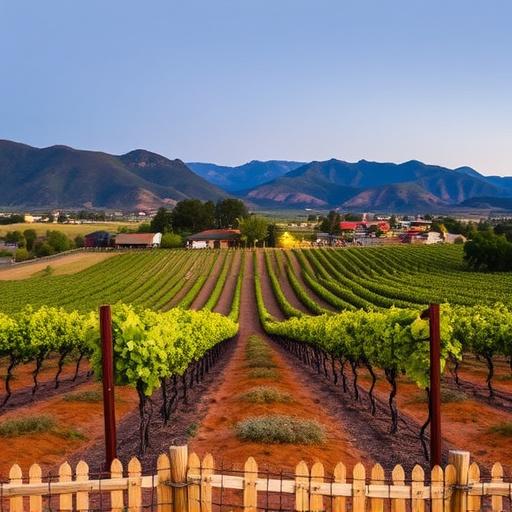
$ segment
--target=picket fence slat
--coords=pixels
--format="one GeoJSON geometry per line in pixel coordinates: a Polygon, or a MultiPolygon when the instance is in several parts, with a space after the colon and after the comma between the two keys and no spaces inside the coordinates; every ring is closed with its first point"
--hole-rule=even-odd
{"type": "Polygon", "coordinates": [[[332,477],[326,478],[324,466],[317,462],[310,468],[303,460],[297,465],[294,477],[280,478],[264,478],[259,472],[257,462],[251,457],[246,461],[243,471],[229,470],[223,473],[215,470],[212,455],[206,455],[202,462],[195,453],[188,454],[188,447],[171,447],[169,455],[163,454],[158,458],[156,474],[143,477],[140,461],[134,457],[130,460],[125,478],[122,463],[116,459],[111,464],[110,475],[105,474],[99,479],[91,479],[88,466],[83,460],[78,463],[74,479],[72,468],[66,463],[60,466],[58,475],[45,482],[39,465],[35,464],[30,468],[28,479],[24,480],[21,468],[14,464],[9,473],[9,482],[0,485],[1,512],[39,512],[57,509],[61,512],[86,512],[96,507],[99,492],[111,512],[138,512],[149,508],[158,512],[211,512],[218,509],[219,503],[214,501],[228,491],[240,491],[237,496],[241,503],[229,506],[249,512],[256,512],[261,509],[260,498],[271,493],[282,496],[288,495],[289,508],[299,512],[320,512],[326,510],[333,512],[384,512],[425,512],[427,508],[431,512],[475,512],[490,502],[492,511],[502,511],[505,499],[512,501],[512,483],[504,481],[503,465],[496,463],[492,468],[490,481],[481,481],[480,470],[476,463],[469,464],[469,452],[450,452],[450,463],[443,469],[437,466],[431,470],[429,483],[425,479],[425,471],[419,466],[415,466],[408,481],[402,467],[398,465],[392,470],[391,483],[386,483],[384,468],[377,464],[368,472],[361,463],[355,464],[349,481],[345,465],[341,462],[336,465],[332,477]],[[151,499],[150,504],[144,503],[144,489],[150,490],[151,499]]]}
{"type": "MultiPolygon", "coordinates": [[[[38,485],[42,483],[42,471],[41,467],[37,464],[33,464],[29,471],[29,480],[30,484],[38,485]]],[[[30,495],[29,500],[29,506],[31,512],[41,511],[43,507],[42,504],[42,496],[39,494],[35,495],[30,495]]]]}

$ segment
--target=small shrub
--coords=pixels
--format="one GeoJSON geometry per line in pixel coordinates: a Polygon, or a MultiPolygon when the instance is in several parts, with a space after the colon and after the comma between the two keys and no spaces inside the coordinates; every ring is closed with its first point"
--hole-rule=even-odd
{"type": "Polygon", "coordinates": [[[0,423],[0,437],[17,437],[34,433],[46,433],[50,432],[56,428],[57,422],[52,416],[46,415],[40,415],[42,416],[37,416],[14,419],[4,421],[0,423]]]}
{"type": "Polygon", "coordinates": [[[246,366],[249,368],[274,368],[278,366],[274,361],[268,359],[260,358],[255,358],[248,362],[246,366]]]}
{"type": "Polygon", "coordinates": [[[247,342],[246,351],[247,367],[252,368],[272,368],[278,366],[272,359],[272,352],[267,343],[257,336],[253,335],[248,338],[247,342]]]}
{"type": "MultiPolygon", "coordinates": [[[[91,389],[71,394],[64,395],[63,399],[64,401],[71,402],[98,403],[103,402],[103,391],[100,389],[91,389]]],[[[114,398],[116,402],[123,402],[123,399],[116,394],[114,398]]]]}
{"type": "Polygon", "coordinates": [[[271,387],[263,386],[253,388],[239,397],[240,399],[251,403],[287,403],[292,401],[292,397],[289,393],[284,393],[275,388],[271,387]]]}
{"type": "Polygon", "coordinates": [[[196,436],[198,427],[198,425],[194,423],[194,424],[189,425],[186,431],[186,434],[188,438],[192,438],[196,436]]]}
{"type": "Polygon", "coordinates": [[[65,395],[63,398],[64,401],[69,402],[78,402],[95,403],[99,403],[103,401],[103,395],[102,391],[96,389],[96,390],[90,389],[92,390],[87,390],[77,393],[65,395]]]}
{"type": "Polygon", "coordinates": [[[512,436],[512,422],[503,422],[501,423],[490,428],[489,428],[488,432],[491,433],[495,433],[499,434],[503,436],[510,437],[512,436]]]}
{"type": "Polygon", "coordinates": [[[247,419],[236,424],[237,435],[240,440],[249,441],[271,444],[321,444],[325,443],[325,434],[323,426],[314,420],[299,419],[282,415],[275,415],[271,416],[264,416],[247,419]]]}
{"type": "Polygon", "coordinates": [[[446,389],[441,389],[441,403],[459,403],[467,401],[468,397],[463,391],[446,389]]]}
{"type": "MultiPolygon", "coordinates": [[[[466,401],[468,398],[466,394],[462,391],[443,388],[441,390],[441,403],[460,403],[466,401]]],[[[417,403],[428,403],[428,398],[426,393],[421,393],[423,394],[414,397],[410,402],[417,403]]]]}
{"type": "Polygon", "coordinates": [[[504,381],[506,382],[512,380],[512,375],[508,374],[497,374],[499,375],[494,375],[493,378],[494,379],[497,381],[504,381]]]}

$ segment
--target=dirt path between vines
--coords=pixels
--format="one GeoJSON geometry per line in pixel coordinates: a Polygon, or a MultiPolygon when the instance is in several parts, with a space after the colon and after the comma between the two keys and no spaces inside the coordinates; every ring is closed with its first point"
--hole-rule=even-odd
{"type": "MultiPolygon", "coordinates": [[[[406,433],[398,438],[387,433],[388,426],[384,418],[373,418],[369,413],[367,407],[343,393],[341,389],[305,367],[291,355],[285,352],[268,337],[262,328],[256,308],[252,267],[252,258],[246,258],[239,335],[233,355],[226,367],[217,390],[208,396],[209,406],[196,434],[189,442],[189,447],[201,456],[210,453],[225,465],[235,465],[241,468],[248,456],[253,456],[261,467],[273,470],[293,470],[301,459],[309,463],[319,461],[323,463],[327,471],[332,470],[337,462],[342,461],[351,469],[358,461],[368,466],[378,462],[386,468],[391,469],[400,462],[407,471],[424,459],[416,433],[406,433]],[[260,444],[238,440],[234,426],[236,422],[247,418],[267,414],[285,414],[306,419],[315,419],[325,427],[328,439],[326,445],[278,445],[260,444]],[[247,338],[255,334],[270,344],[281,377],[279,381],[251,379],[248,375],[245,358],[245,346],[247,338]],[[256,405],[240,401],[240,394],[258,385],[276,386],[280,391],[293,395],[293,404],[272,404],[256,405]]],[[[283,318],[273,295],[267,273],[263,272],[264,262],[262,254],[258,254],[257,260],[266,308],[275,318],[283,318]]]]}
{"type": "MultiPolygon", "coordinates": [[[[207,414],[201,423],[196,435],[189,442],[189,448],[202,456],[210,452],[216,461],[224,466],[232,466],[242,467],[248,457],[253,456],[260,466],[274,471],[281,470],[293,470],[301,459],[309,462],[320,461],[329,466],[335,462],[334,455],[347,464],[352,465],[358,461],[371,461],[355,445],[355,440],[350,433],[341,428],[338,420],[330,415],[315,389],[308,387],[308,379],[298,378],[303,376],[294,367],[294,361],[288,361],[286,356],[273,348],[273,358],[277,363],[280,380],[249,378],[245,357],[246,341],[249,336],[256,335],[270,343],[260,323],[254,297],[254,285],[252,267],[252,258],[247,258],[245,264],[245,275],[242,289],[240,327],[236,346],[230,361],[224,371],[221,384],[208,400],[210,404],[207,414]],[[319,446],[309,445],[269,445],[238,440],[234,426],[236,422],[250,417],[269,414],[285,414],[304,419],[316,419],[327,429],[327,444],[319,446]],[[254,404],[241,401],[239,396],[254,386],[276,386],[282,393],[289,393],[293,398],[292,404],[254,404]]],[[[273,309],[272,314],[279,315],[278,311],[273,309]]]]}

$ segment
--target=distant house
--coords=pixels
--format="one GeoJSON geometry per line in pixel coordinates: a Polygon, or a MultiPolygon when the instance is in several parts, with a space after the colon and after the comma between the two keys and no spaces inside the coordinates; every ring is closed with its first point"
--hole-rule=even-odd
{"type": "Polygon", "coordinates": [[[191,249],[206,248],[230,248],[238,246],[240,239],[240,230],[234,229],[213,229],[211,230],[206,230],[197,234],[192,235],[186,238],[186,247],[191,249]]]}
{"type": "Polygon", "coordinates": [[[106,231],[99,230],[85,235],[84,240],[84,247],[108,247],[112,245],[112,242],[115,236],[110,233],[106,231]]]}
{"type": "Polygon", "coordinates": [[[116,235],[115,240],[115,248],[150,248],[159,247],[161,243],[162,233],[135,233],[133,234],[120,234],[116,235]]]}
{"type": "Polygon", "coordinates": [[[376,226],[380,231],[387,232],[391,229],[388,221],[384,221],[380,220],[376,221],[368,221],[364,220],[355,222],[345,221],[340,222],[340,231],[344,232],[348,231],[364,233],[371,227],[376,226]]]}
{"type": "Polygon", "coordinates": [[[428,220],[418,219],[413,220],[405,221],[401,220],[399,223],[402,229],[408,229],[416,231],[429,231],[432,222],[428,220]]]}

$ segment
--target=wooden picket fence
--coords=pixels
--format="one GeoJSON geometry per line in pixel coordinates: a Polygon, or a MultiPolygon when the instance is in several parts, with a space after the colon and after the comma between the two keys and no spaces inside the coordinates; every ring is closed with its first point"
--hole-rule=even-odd
{"type": "Polygon", "coordinates": [[[392,472],[391,480],[386,480],[383,468],[378,464],[373,467],[368,475],[362,463],[355,464],[350,478],[343,463],[337,463],[331,476],[325,476],[323,464],[315,463],[310,470],[304,462],[299,462],[293,475],[271,474],[259,471],[256,461],[251,457],[246,462],[243,471],[215,469],[213,459],[209,454],[201,461],[195,453],[188,454],[187,446],[170,447],[170,453],[159,456],[156,473],[143,476],[139,459],[133,458],[128,465],[126,477],[120,460],[114,460],[109,473],[90,478],[88,465],[82,461],[77,464],[75,475],[67,463],[61,465],[58,478],[43,478],[38,464],[31,467],[27,478],[23,478],[21,468],[16,465],[11,468],[8,482],[0,484],[0,511],[19,512],[79,511],[140,512],[145,509],[160,512],[255,512],[259,511],[338,512],[466,512],[486,509],[490,511],[510,510],[512,483],[504,482],[502,465],[498,463],[493,466],[490,480],[481,480],[479,467],[474,463],[470,464],[470,452],[450,452],[449,464],[443,469],[437,465],[426,480],[423,468],[416,466],[408,480],[402,467],[397,465],[392,472]]]}

